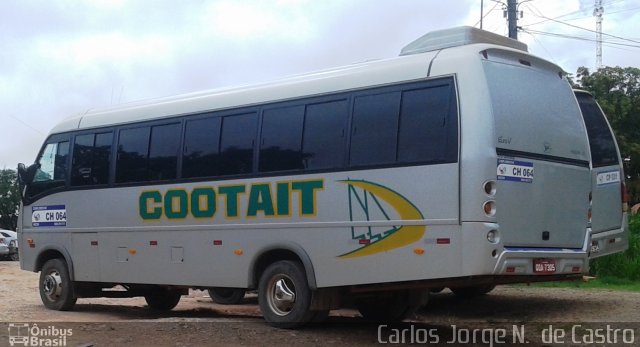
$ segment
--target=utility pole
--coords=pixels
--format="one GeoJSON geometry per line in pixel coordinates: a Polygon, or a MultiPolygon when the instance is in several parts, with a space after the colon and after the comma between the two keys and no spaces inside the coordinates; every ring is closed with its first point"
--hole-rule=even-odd
{"type": "Polygon", "coordinates": [[[483,0],[481,0],[480,11],[480,28],[482,31],[483,27],[483,16],[484,18],[483,11],[483,0]]]}
{"type": "Polygon", "coordinates": [[[507,0],[507,13],[508,23],[509,37],[513,39],[517,40],[517,21],[518,17],[517,4],[517,0],[507,0]]]}
{"type": "Polygon", "coordinates": [[[599,69],[602,67],[602,23],[603,19],[604,9],[602,5],[602,0],[595,0],[595,6],[593,14],[596,18],[596,68],[599,69]]]}

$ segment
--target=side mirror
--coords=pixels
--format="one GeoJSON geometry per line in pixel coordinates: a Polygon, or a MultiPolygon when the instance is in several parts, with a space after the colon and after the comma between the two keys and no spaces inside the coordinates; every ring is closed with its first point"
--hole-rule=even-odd
{"type": "Polygon", "coordinates": [[[33,164],[28,167],[26,167],[23,163],[19,163],[17,169],[17,178],[20,192],[23,203],[26,203],[26,187],[33,182],[36,173],[40,166],[40,164],[33,164]]]}
{"type": "Polygon", "coordinates": [[[19,163],[17,169],[17,176],[19,185],[22,187],[26,184],[27,172],[27,170],[25,164],[21,163],[19,163]]]}
{"type": "Polygon", "coordinates": [[[18,180],[20,185],[25,186],[31,183],[32,183],[33,180],[37,171],[40,166],[39,164],[34,164],[27,167],[22,163],[20,163],[17,168],[18,174],[18,180]]]}

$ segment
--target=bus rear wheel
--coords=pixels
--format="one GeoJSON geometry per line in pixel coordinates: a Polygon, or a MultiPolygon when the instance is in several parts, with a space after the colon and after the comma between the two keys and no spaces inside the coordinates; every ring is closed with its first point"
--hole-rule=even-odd
{"type": "Polygon", "coordinates": [[[216,303],[224,305],[236,305],[242,303],[245,295],[246,290],[241,288],[232,288],[215,287],[207,289],[211,299],[216,303]]]}
{"type": "Polygon", "coordinates": [[[480,296],[487,294],[492,291],[496,286],[492,284],[487,285],[474,286],[464,287],[454,287],[449,289],[457,296],[464,298],[472,298],[480,296]]]}
{"type": "Polygon", "coordinates": [[[356,298],[354,303],[356,307],[365,320],[376,322],[399,322],[413,314],[417,309],[426,304],[428,293],[421,290],[402,290],[378,295],[356,298]]]}
{"type": "Polygon", "coordinates": [[[179,291],[168,288],[160,287],[156,287],[144,296],[147,303],[150,308],[154,310],[161,311],[169,311],[173,309],[179,302],[181,298],[181,294],[179,291]]]}
{"type": "Polygon", "coordinates": [[[64,260],[58,258],[47,261],[42,268],[39,279],[39,290],[41,299],[46,308],[63,311],[71,310],[77,301],[77,297],[75,293],[74,283],[70,279],[68,267],[64,260]]]}
{"type": "Polygon", "coordinates": [[[286,260],[276,262],[267,267],[260,278],[258,294],[259,306],[266,321],[273,326],[281,328],[296,328],[308,323],[317,316],[317,312],[310,310],[312,299],[312,292],[308,286],[306,274],[304,268],[299,262],[286,260]]]}

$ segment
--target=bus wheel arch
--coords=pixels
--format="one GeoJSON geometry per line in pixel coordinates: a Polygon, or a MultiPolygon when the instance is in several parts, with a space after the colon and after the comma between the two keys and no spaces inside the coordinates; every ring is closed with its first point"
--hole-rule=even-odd
{"type": "Polygon", "coordinates": [[[55,259],[60,259],[65,262],[67,267],[70,280],[73,281],[74,279],[74,273],[73,264],[70,257],[69,253],[65,250],[59,247],[51,246],[53,247],[48,247],[42,250],[38,256],[35,263],[35,272],[41,271],[46,263],[50,260],[55,259]]]}
{"type": "Polygon", "coordinates": [[[249,288],[257,288],[259,283],[260,278],[265,270],[272,264],[276,262],[285,260],[294,261],[301,263],[306,274],[308,285],[311,290],[316,290],[317,288],[315,273],[312,263],[307,253],[300,246],[293,244],[289,244],[285,246],[266,248],[256,256],[250,266],[249,277],[249,288]]]}

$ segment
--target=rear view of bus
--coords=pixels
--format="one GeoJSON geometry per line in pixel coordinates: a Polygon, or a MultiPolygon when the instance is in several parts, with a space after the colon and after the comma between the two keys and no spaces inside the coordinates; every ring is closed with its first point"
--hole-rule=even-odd
{"type": "Polygon", "coordinates": [[[615,138],[604,114],[592,95],[585,91],[575,90],[575,94],[582,113],[589,138],[592,168],[591,180],[592,190],[590,223],[591,231],[591,238],[590,257],[594,258],[623,251],[628,248],[628,225],[626,209],[627,204],[622,163],[615,138]]]}
{"type": "Polygon", "coordinates": [[[591,190],[588,140],[570,86],[563,77],[562,71],[551,64],[534,58],[515,54],[489,51],[483,64],[491,96],[494,121],[497,161],[496,216],[505,252],[497,270],[498,274],[517,274],[524,273],[538,275],[564,274],[585,272],[588,266],[584,257],[588,242],[589,199],[591,190]]]}
{"type": "Polygon", "coordinates": [[[571,87],[562,69],[555,64],[529,54],[526,47],[517,41],[491,36],[490,40],[500,41],[501,46],[491,45],[469,45],[477,54],[475,61],[468,61],[455,51],[442,50],[433,63],[432,72],[443,74],[456,69],[459,84],[461,119],[460,211],[463,242],[463,259],[475,259],[463,262],[463,274],[492,273],[496,283],[557,280],[578,277],[588,270],[589,235],[588,231],[591,185],[589,143],[584,124],[571,87]]]}

